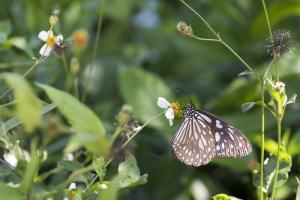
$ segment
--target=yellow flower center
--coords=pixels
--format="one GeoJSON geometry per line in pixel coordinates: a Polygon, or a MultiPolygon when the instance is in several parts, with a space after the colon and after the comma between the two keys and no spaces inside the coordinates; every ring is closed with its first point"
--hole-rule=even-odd
{"type": "Polygon", "coordinates": [[[180,105],[178,101],[171,103],[171,107],[173,110],[175,114],[175,116],[180,116],[181,112],[180,105]]]}
{"type": "Polygon", "coordinates": [[[49,47],[53,47],[56,43],[56,37],[54,36],[49,36],[46,42],[49,47]]]}

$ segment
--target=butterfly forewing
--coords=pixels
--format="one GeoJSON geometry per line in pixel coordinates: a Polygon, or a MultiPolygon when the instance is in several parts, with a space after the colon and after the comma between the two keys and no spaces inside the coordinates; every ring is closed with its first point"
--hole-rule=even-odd
{"type": "Polygon", "coordinates": [[[197,113],[188,113],[189,115],[188,117],[187,114],[183,123],[177,132],[173,140],[171,145],[173,154],[181,161],[188,165],[198,166],[207,164],[215,155],[215,141],[209,126],[205,122],[204,120],[198,120],[197,118],[199,114],[197,113]]]}
{"type": "Polygon", "coordinates": [[[247,138],[237,129],[233,127],[223,120],[217,117],[210,113],[203,111],[197,111],[202,114],[200,116],[204,116],[210,119],[210,122],[208,122],[210,125],[211,130],[214,136],[216,152],[216,156],[219,157],[230,157],[239,158],[250,154],[252,149],[251,144],[247,138]]]}
{"type": "Polygon", "coordinates": [[[195,108],[192,102],[189,102],[188,106],[184,114],[184,121],[183,123],[177,132],[171,144],[173,154],[181,161],[188,165],[198,166],[206,164],[211,161],[213,157],[232,157],[237,158],[245,156],[251,153],[251,145],[247,138],[237,129],[233,127],[223,120],[207,112],[201,111],[195,108]]]}

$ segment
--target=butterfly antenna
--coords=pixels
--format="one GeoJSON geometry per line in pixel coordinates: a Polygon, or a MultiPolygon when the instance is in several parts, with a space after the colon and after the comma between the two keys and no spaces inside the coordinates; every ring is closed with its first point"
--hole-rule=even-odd
{"type": "Polygon", "coordinates": [[[184,91],[184,90],[180,88],[176,88],[176,90],[177,90],[181,93],[179,94],[184,94],[185,97],[186,95],[189,99],[189,101],[192,101],[191,97],[189,96],[191,95],[186,94],[188,93],[184,91]]]}

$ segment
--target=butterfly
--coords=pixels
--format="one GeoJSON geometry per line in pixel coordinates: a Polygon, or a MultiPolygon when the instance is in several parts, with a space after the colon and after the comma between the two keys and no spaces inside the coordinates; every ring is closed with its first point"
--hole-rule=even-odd
{"type": "Polygon", "coordinates": [[[192,101],[188,101],[188,105],[183,114],[184,121],[178,130],[171,144],[172,151],[176,158],[187,165],[197,166],[206,165],[215,157],[227,157],[240,158],[250,154],[252,150],[251,142],[237,129],[218,117],[208,112],[202,111],[196,108],[192,101]]]}

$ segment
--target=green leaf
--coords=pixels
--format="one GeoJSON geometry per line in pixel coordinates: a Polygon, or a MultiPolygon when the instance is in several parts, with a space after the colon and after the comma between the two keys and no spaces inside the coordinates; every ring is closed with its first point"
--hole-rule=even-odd
{"type": "Polygon", "coordinates": [[[36,140],[33,140],[31,143],[31,150],[30,152],[31,158],[29,163],[26,167],[25,175],[24,176],[20,184],[20,188],[22,192],[23,192],[27,195],[31,189],[33,185],[35,179],[37,175],[39,170],[39,166],[42,158],[41,159],[41,154],[37,149],[37,144],[36,140]]]}
{"type": "Polygon", "coordinates": [[[291,104],[295,103],[297,96],[297,94],[293,94],[287,101],[285,105],[291,104]]]}
{"type": "Polygon", "coordinates": [[[23,51],[29,55],[31,57],[33,57],[33,53],[31,48],[29,47],[25,38],[23,37],[13,37],[9,39],[9,42],[11,42],[13,46],[23,51]]]}
{"type": "Polygon", "coordinates": [[[247,70],[245,71],[244,71],[238,74],[238,76],[251,75],[255,73],[252,71],[247,70]]]}
{"type": "MultiPolygon", "coordinates": [[[[22,122],[16,117],[14,117],[10,119],[5,122],[4,121],[4,126],[6,131],[9,131],[13,129],[22,124],[22,122]]],[[[56,108],[55,104],[54,103],[50,103],[52,104],[49,104],[43,107],[41,112],[42,114],[43,115],[49,112],[55,108],[56,108]]]]}
{"type": "Polygon", "coordinates": [[[21,76],[17,74],[8,73],[4,73],[3,76],[6,82],[9,84],[13,91],[17,102],[16,107],[16,114],[19,119],[23,122],[25,130],[30,133],[31,132],[39,125],[41,119],[40,112],[40,105],[36,96],[34,92],[28,82],[21,76]]]}
{"type": "MultiPolygon", "coordinates": [[[[133,111],[136,117],[141,121],[145,122],[162,111],[162,110],[157,107],[157,98],[160,96],[164,97],[170,101],[172,101],[173,97],[170,89],[162,79],[155,75],[151,73],[145,71],[141,69],[133,68],[129,68],[120,70],[119,76],[121,92],[124,98],[129,104],[133,106],[134,110],[133,111]]],[[[162,128],[167,126],[168,124],[167,120],[162,118],[157,119],[159,120],[155,120],[149,124],[156,128],[162,128]]]]}
{"type": "Polygon", "coordinates": [[[117,200],[117,196],[119,189],[119,181],[120,181],[118,176],[115,176],[108,184],[108,188],[105,190],[100,192],[100,193],[97,198],[97,200],[117,200]]]}
{"type": "Polygon", "coordinates": [[[146,174],[142,176],[140,176],[140,171],[137,165],[137,163],[135,157],[131,154],[127,154],[124,162],[121,163],[118,168],[118,171],[120,179],[120,185],[122,188],[127,187],[133,186],[146,183],[148,175],[146,174]]]}
{"type": "MultiPolygon", "coordinates": [[[[276,168],[277,158],[275,155],[271,155],[269,159],[268,157],[264,162],[264,187],[263,189],[264,193],[269,194],[271,193],[274,181],[276,168]]],[[[280,152],[280,163],[279,167],[278,176],[276,187],[279,187],[283,185],[288,179],[288,174],[291,169],[292,164],[292,160],[291,157],[286,151],[285,147],[282,146],[280,152]]],[[[259,178],[260,173],[258,170],[254,175],[253,184],[258,188],[260,184],[259,185],[260,176],[259,178]]]]}
{"type": "Polygon", "coordinates": [[[257,102],[248,102],[243,104],[242,103],[241,108],[243,113],[247,112],[248,111],[257,104],[255,103],[257,102]]]}
{"type": "Polygon", "coordinates": [[[101,182],[102,180],[103,182],[104,177],[106,173],[105,162],[106,164],[104,157],[100,156],[102,157],[95,157],[93,160],[93,165],[94,169],[96,172],[101,182]]]}
{"type": "Polygon", "coordinates": [[[62,167],[68,170],[73,172],[74,171],[75,171],[84,167],[82,164],[76,161],[62,160],[63,161],[59,161],[58,164],[59,167],[62,167]]]}
{"type": "Polygon", "coordinates": [[[11,29],[11,24],[10,22],[6,20],[7,21],[1,21],[0,24],[0,44],[1,44],[7,40],[9,33],[10,35],[11,29]]]}
{"type": "Polygon", "coordinates": [[[230,196],[229,196],[225,194],[218,194],[214,196],[213,195],[213,200],[231,200],[230,196]]]}
{"type": "Polygon", "coordinates": [[[79,134],[75,134],[70,141],[70,142],[66,148],[66,151],[72,151],[84,146],[90,151],[95,152],[93,151],[100,152],[106,154],[108,150],[110,145],[109,141],[105,138],[105,131],[101,121],[95,113],[86,106],[80,102],[74,97],[67,93],[46,85],[42,84],[38,84],[47,94],[51,100],[55,103],[61,113],[67,118],[69,122],[79,134]],[[89,138],[89,140],[82,141],[83,138],[89,138]],[[78,139],[78,135],[82,136],[78,139]]]}
{"type": "Polygon", "coordinates": [[[292,134],[292,138],[290,139],[288,144],[287,147],[287,152],[292,156],[294,156],[298,154],[298,155],[300,154],[300,150],[299,146],[300,142],[300,131],[298,131],[292,134]]]}
{"type": "Polygon", "coordinates": [[[1,199],[10,200],[24,200],[26,199],[24,195],[23,194],[19,192],[17,188],[13,188],[1,182],[0,183],[0,189],[1,199]]]}

